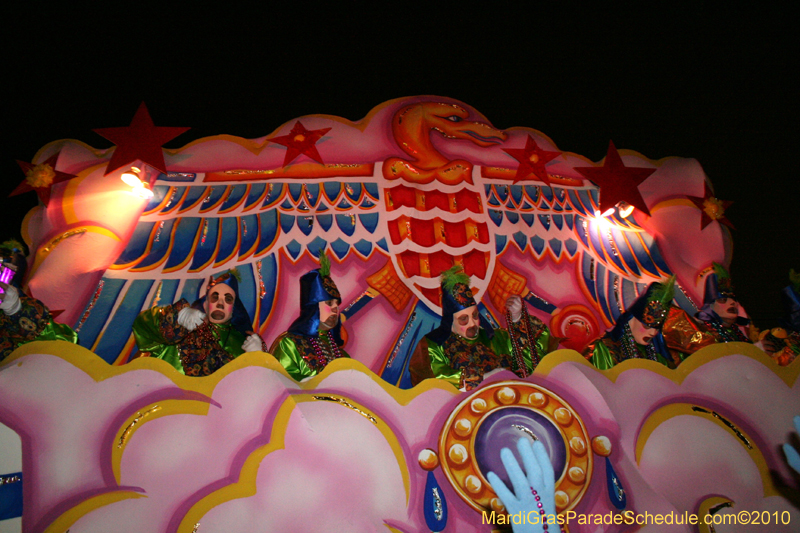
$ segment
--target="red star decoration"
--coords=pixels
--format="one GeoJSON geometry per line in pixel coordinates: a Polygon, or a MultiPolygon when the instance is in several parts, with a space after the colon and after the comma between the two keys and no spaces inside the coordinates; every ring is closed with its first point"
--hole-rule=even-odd
{"type": "Polygon", "coordinates": [[[164,160],[162,148],[164,144],[190,129],[186,127],[159,127],[155,126],[144,103],[141,103],[129,126],[125,127],[105,128],[92,130],[117,145],[106,169],[105,176],[120,168],[131,164],[138,160],[149,165],[162,173],[166,173],[166,166],[164,160]]]}
{"type": "Polygon", "coordinates": [[[622,200],[650,216],[650,213],[638,188],[640,184],[656,171],[656,169],[639,167],[626,167],[623,163],[619,154],[612,141],[610,141],[608,151],[602,167],[576,167],[575,170],[594,183],[600,188],[600,210],[603,214],[622,200]]]}
{"type": "Polygon", "coordinates": [[[32,163],[16,160],[22,170],[26,174],[26,179],[15,188],[9,195],[9,197],[17,195],[34,190],[41,201],[46,207],[49,203],[51,190],[53,185],[77,177],[74,175],[54,170],[56,165],[59,153],[55,153],[42,164],[49,165],[55,174],[50,184],[45,186],[37,187],[31,185],[28,181],[27,177],[29,172],[37,166],[32,163]]]}
{"type": "Polygon", "coordinates": [[[287,151],[283,163],[284,167],[300,155],[303,154],[316,161],[321,164],[325,164],[322,159],[315,146],[319,139],[333,128],[326,128],[308,131],[298,120],[289,134],[269,139],[269,142],[280,144],[287,147],[287,151]]]}
{"type": "Polygon", "coordinates": [[[686,197],[700,209],[702,213],[701,226],[701,230],[713,221],[717,221],[733,229],[735,229],[733,224],[725,216],[725,211],[731,206],[733,202],[720,200],[714,197],[706,182],[704,182],[704,197],[686,197]]]}
{"type": "Polygon", "coordinates": [[[515,183],[523,180],[531,174],[549,186],[550,180],[545,168],[546,164],[550,161],[558,157],[563,152],[557,151],[546,151],[539,148],[535,140],[528,134],[525,148],[505,149],[503,150],[520,162],[513,181],[515,183]]]}

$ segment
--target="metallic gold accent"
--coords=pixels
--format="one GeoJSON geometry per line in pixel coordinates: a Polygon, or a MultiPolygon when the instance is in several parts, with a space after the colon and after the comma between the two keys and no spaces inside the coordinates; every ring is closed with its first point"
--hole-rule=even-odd
{"type": "Polygon", "coordinates": [[[441,520],[443,515],[443,509],[441,497],[439,493],[439,488],[435,486],[432,490],[434,514],[437,521],[441,520]]]}
{"type": "Polygon", "coordinates": [[[62,241],[69,237],[87,232],[87,228],[80,228],[72,230],[63,233],[52,240],[50,242],[46,247],[42,249],[43,252],[48,253],[58,245],[62,241]]]}
{"type": "Polygon", "coordinates": [[[137,415],[126,428],[122,433],[119,439],[117,447],[122,448],[125,444],[127,440],[132,432],[135,426],[142,420],[151,414],[161,410],[161,407],[159,405],[155,405],[146,411],[142,412],[137,412],[137,415]]]}
{"type": "Polygon", "coordinates": [[[586,445],[584,440],[580,437],[577,436],[570,439],[569,444],[570,450],[577,455],[581,455],[585,454],[586,450],[586,445]]]}
{"type": "Polygon", "coordinates": [[[517,394],[515,390],[509,387],[503,387],[496,392],[496,398],[499,403],[507,405],[512,403],[517,399],[517,394]]]}
{"type": "Polygon", "coordinates": [[[698,282],[708,274],[715,271],[714,270],[714,269],[713,264],[699,271],[696,276],[696,281],[698,282]]]}
{"type": "Polygon", "coordinates": [[[324,395],[314,395],[313,397],[315,400],[335,402],[340,404],[353,410],[366,418],[376,425],[378,424],[377,419],[370,413],[362,410],[349,402],[343,398],[339,398],[331,396],[324,395]]]}
{"type": "Polygon", "coordinates": [[[438,454],[433,450],[427,448],[418,453],[418,462],[421,468],[427,471],[430,471],[436,468],[439,464],[438,454]]]}
{"type": "Polygon", "coordinates": [[[486,401],[481,398],[476,398],[470,403],[470,407],[471,411],[477,414],[481,413],[485,411],[487,407],[486,401]]]}
{"type": "Polygon", "coordinates": [[[104,280],[102,279],[98,282],[98,286],[90,302],[75,329],[76,333],[79,333],[83,325],[87,319],[98,299],[100,294],[104,287],[104,280]]]}
{"type": "Polygon", "coordinates": [[[545,406],[548,400],[547,396],[538,391],[529,395],[528,399],[528,403],[534,407],[541,408],[545,406]]]}
{"type": "Polygon", "coordinates": [[[535,435],[531,429],[523,425],[519,424],[512,424],[512,427],[526,434],[531,437],[534,441],[538,441],[539,440],[537,436],[535,435]]]}
{"type": "Polygon", "coordinates": [[[612,450],[612,446],[611,442],[609,438],[605,436],[597,436],[592,439],[591,445],[594,452],[599,455],[604,457],[608,457],[612,450]]]}
{"type": "Polygon", "coordinates": [[[472,429],[472,424],[469,419],[462,418],[457,420],[454,426],[454,430],[456,434],[462,437],[466,437],[471,433],[472,429]]]}
{"type": "Polygon", "coordinates": [[[454,463],[458,465],[462,465],[468,460],[469,456],[467,451],[465,447],[461,444],[453,444],[448,451],[448,456],[450,460],[454,463]]]}
{"type": "MultiPolygon", "coordinates": [[[[706,514],[711,517],[720,511],[725,508],[730,508],[734,507],[734,502],[730,501],[723,501],[725,502],[710,506],[706,514]]],[[[712,522],[707,525],[709,533],[716,533],[716,530],[712,522]]],[[[701,523],[705,523],[705,516],[703,516],[703,520],[701,523]]]]}
{"type": "Polygon", "coordinates": [[[573,418],[572,413],[567,409],[562,407],[555,410],[553,414],[558,424],[565,427],[570,425],[573,418]]]}
{"type": "Polygon", "coordinates": [[[498,498],[492,498],[490,501],[490,508],[494,511],[499,513],[505,510],[505,508],[502,503],[498,498]]]}
{"type": "Polygon", "coordinates": [[[163,227],[165,223],[164,219],[160,221],[158,225],[157,230],[155,237],[154,242],[160,242],[160,238],[163,227]]]}
{"type": "MultiPolygon", "coordinates": [[[[533,411],[544,417],[559,430],[567,446],[567,461],[562,471],[556,473],[555,489],[563,493],[560,500],[564,507],[558,510],[564,512],[574,508],[579,504],[591,481],[595,456],[586,451],[590,438],[580,417],[565,401],[547,389],[521,381],[506,381],[489,385],[476,390],[461,402],[450,414],[441,431],[439,438],[439,454],[442,470],[454,490],[465,503],[479,512],[488,511],[503,512],[498,509],[499,501],[492,502],[496,495],[477,463],[476,442],[482,422],[493,413],[507,409],[533,411]],[[566,428],[557,422],[555,412],[559,409],[565,409],[572,418],[566,428]],[[467,437],[459,435],[457,427],[461,420],[469,420],[473,429],[467,437]],[[480,490],[471,479],[471,475],[481,482],[480,490]],[[499,394],[500,389],[510,389],[509,393],[499,394]],[[500,402],[501,397],[507,400],[513,398],[511,403],[500,402]],[[537,392],[547,398],[540,400],[537,392]],[[534,407],[535,403],[542,403],[542,407],[534,407]]],[[[532,426],[518,420],[509,420],[507,428],[536,439],[536,434],[531,430],[532,426]]]]}
{"type": "Polygon", "coordinates": [[[416,310],[411,313],[411,314],[403,331],[396,343],[395,347],[383,367],[387,368],[391,367],[403,344],[412,328],[417,316],[416,310]]]}
{"type": "Polygon", "coordinates": [[[465,487],[470,493],[476,494],[480,492],[482,488],[482,484],[480,480],[477,476],[473,475],[468,475],[465,479],[465,487]]]}
{"type": "Polygon", "coordinates": [[[709,510],[709,514],[713,515],[715,514],[724,508],[731,508],[734,506],[734,502],[728,501],[712,506],[709,510]]]}
{"type": "Polygon", "coordinates": [[[163,282],[159,280],[159,283],[157,287],[156,292],[152,301],[151,306],[152,307],[158,306],[161,296],[163,282]]]}
{"type": "Polygon", "coordinates": [[[0,486],[1,486],[14,483],[21,481],[21,480],[20,476],[15,474],[15,475],[4,476],[0,476],[0,486]]]}
{"type": "Polygon", "coordinates": [[[703,206],[703,211],[713,220],[718,220],[724,218],[725,208],[722,202],[718,199],[714,197],[705,199],[703,206]]]}
{"type": "Polygon", "coordinates": [[[575,483],[583,483],[585,480],[585,474],[584,470],[579,467],[571,467],[568,471],[568,475],[569,479],[575,483]]]}
{"type": "Polygon", "coordinates": [[[612,233],[610,227],[606,229],[606,236],[611,247],[614,256],[618,256],[619,255],[616,247],[612,233]]]}
{"type": "Polygon", "coordinates": [[[560,490],[555,492],[555,501],[557,508],[557,510],[561,510],[569,504],[570,500],[569,495],[565,492],[560,490]]]}
{"type": "Polygon", "coordinates": [[[749,441],[739,429],[738,427],[731,422],[714,411],[709,411],[697,406],[693,406],[692,410],[696,412],[702,412],[708,414],[710,414],[721,421],[725,425],[734,432],[737,436],[750,451],[754,448],[749,441]]]}
{"type": "Polygon", "coordinates": [[[276,172],[276,170],[228,170],[223,173],[229,175],[238,175],[259,174],[272,174],[276,172]]]}
{"type": "Polygon", "coordinates": [[[197,532],[199,529],[200,524],[199,522],[193,525],[192,533],[197,533],[197,532]]]}

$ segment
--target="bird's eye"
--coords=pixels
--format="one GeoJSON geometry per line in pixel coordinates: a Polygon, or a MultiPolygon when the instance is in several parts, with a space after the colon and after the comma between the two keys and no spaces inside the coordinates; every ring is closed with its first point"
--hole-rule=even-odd
{"type": "Polygon", "coordinates": [[[454,115],[447,117],[447,119],[453,122],[458,122],[462,121],[462,118],[458,116],[454,115]]]}

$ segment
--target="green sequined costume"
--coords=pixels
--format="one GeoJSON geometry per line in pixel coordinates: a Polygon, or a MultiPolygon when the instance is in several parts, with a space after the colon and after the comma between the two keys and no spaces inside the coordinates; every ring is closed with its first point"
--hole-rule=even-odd
{"type": "Polygon", "coordinates": [[[276,339],[270,351],[286,370],[292,378],[298,381],[311,377],[322,371],[329,362],[336,358],[350,356],[340,347],[332,346],[330,336],[325,332],[313,338],[319,348],[320,353],[314,348],[311,337],[300,334],[285,332],[276,339]]]}
{"type": "MultiPolygon", "coordinates": [[[[611,339],[608,335],[598,339],[587,347],[584,354],[594,366],[600,370],[607,370],[618,364],[625,359],[621,345],[624,339],[618,342],[611,339]]],[[[637,358],[646,359],[652,359],[672,369],[676,368],[682,361],[679,354],[674,354],[669,361],[660,352],[653,350],[652,355],[648,353],[647,347],[634,343],[637,350],[637,358]]]]}
{"type": "Polygon", "coordinates": [[[230,322],[224,324],[204,323],[193,331],[189,331],[177,322],[177,317],[180,310],[190,305],[184,298],[175,304],[147,309],[136,318],[133,325],[133,333],[140,351],[145,355],[165,360],[182,373],[192,376],[204,376],[209,375],[243,353],[242,346],[246,337],[232,326],[230,322]]]}
{"type": "Polygon", "coordinates": [[[19,311],[11,316],[0,310],[0,356],[0,361],[4,360],[18,347],[31,341],[48,340],[61,340],[76,344],[78,343],[78,334],[67,325],[54,322],[48,309],[43,303],[20,292],[19,296],[21,307],[19,311]]]}
{"type": "Polygon", "coordinates": [[[453,333],[440,345],[426,336],[419,342],[411,359],[409,367],[412,385],[416,385],[425,379],[432,378],[444,379],[459,388],[470,390],[478,386],[483,379],[484,374],[497,368],[506,368],[520,375],[523,373],[514,362],[511,334],[515,335],[519,342],[526,368],[525,375],[530,375],[535,369],[540,359],[549,352],[551,335],[547,327],[536,317],[528,316],[528,329],[521,327],[521,321],[511,325],[511,333],[504,329],[495,329],[493,337],[489,339],[484,329],[480,329],[477,338],[470,340],[453,333]]]}
{"type": "Polygon", "coordinates": [[[653,282],[647,288],[617,319],[613,328],[588,346],[584,351],[584,356],[596,367],[601,370],[606,370],[628,359],[647,359],[656,361],[670,368],[676,368],[682,360],[683,354],[671,353],[661,331],[668,316],[674,294],[675,277],[671,276],[662,282],[653,282]],[[630,322],[635,319],[643,328],[657,330],[646,346],[636,343],[631,330],[630,322]]]}

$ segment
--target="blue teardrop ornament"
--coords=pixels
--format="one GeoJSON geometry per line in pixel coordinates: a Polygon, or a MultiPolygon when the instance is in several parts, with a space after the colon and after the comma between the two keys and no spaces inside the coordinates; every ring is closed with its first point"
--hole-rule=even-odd
{"type": "Polygon", "coordinates": [[[441,488],[438,484],[432,471],[428,471],[424,499],[424,514],[427,526],[432,532],[437,533],[443,531],[446,525],[447,519],[447,506],[444,494],[441,488]]]}
{"type": "Polygon", "coordinates": [[[626,493],[622,485],[621,480],[614,470],[609,457],[606,457],[606,465],[607,485],[610,502],[619,510],[623,510],[626,506],[626,493]]]}

